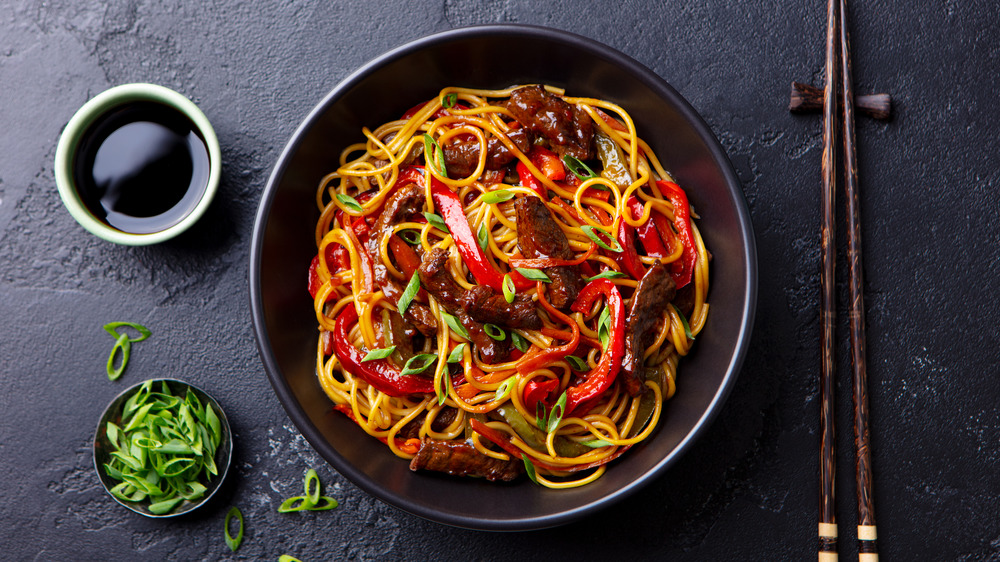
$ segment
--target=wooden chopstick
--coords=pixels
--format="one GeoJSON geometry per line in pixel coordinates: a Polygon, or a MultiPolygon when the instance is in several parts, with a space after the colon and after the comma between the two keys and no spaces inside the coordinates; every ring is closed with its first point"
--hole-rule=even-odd
{"type": "Polygon", "coordinates": [[[835,562],[837,558],[837,529],[835,509],[835,471],[836,467],[834,417],[834,356],[835,352],[834,335],[836,306],[835,301],[835,249],[834,196],[836,180],[835,171],[836,167],[835,124],[836,108],[835,87],[837,75],[836,57],[839,38],[836,0],[828,0],[828,21],[826,49],[826,78],[824,92],[824,104],[821,205],[822,224],[821,229],[821,341],[820,420],[820,482],[818,534],[819,538],[819,562],[835,562]]]}
{"type": "Polygon", "coordinates": [[[877,537],[874,510],[866,363],[865,314],[863,298],[863,283],[857,159],[854,122],[854,99],[851,66],[847,0],[839,0],[839,9],[841,73],[841,101],[843,108],[843,139],[845,174],[845,195],[846,205],[850,310],[849,314],[853,394],[856,465],[856,485],[858,508],[858,542],[859,562],[878,562],[877,537]]]}

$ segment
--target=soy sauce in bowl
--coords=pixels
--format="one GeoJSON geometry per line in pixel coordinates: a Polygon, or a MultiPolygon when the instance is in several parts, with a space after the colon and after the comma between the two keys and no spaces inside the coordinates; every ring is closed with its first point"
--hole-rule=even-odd
{"type": "Polygon", "coordinates": [[[116,108],[95,121],[83,135],[74,161],[74,180],[82,202],[94,217],[123,232],[135,234],[148,234],[162,231],[180,222],[196,207],[209,185],[210,167],[209,151],[206,142],[193,122],[175,108],[154,101],[136,101],[116,108]]]}

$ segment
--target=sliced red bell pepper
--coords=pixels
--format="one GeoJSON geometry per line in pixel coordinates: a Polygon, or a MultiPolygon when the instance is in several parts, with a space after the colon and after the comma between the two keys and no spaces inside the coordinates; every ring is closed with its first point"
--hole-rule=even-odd
{"type": "Polygon", "coordinates": [[[661,180],[656,182],[659,189],[670,201],[674,209],[675,224],[677,228],[677,235],[683,246],[682,257],[671,265],[671,275],[678,289],[690,284],[698,258],[691,222],[689,202],[685,193],[676,183],[661,180]]]}
{"type": "MultiPolygon", "coordinates": [[[[350,261],[349,254],[345,248],[339,244],[331,244],[326,245],[325,257],[328,269],[332,272],[350,269],[350,261]]],[[[319,289],[323,285],[320,281],[318,272],[319,266],[319,254],[312,259],[308,272],[308,289],[310,296],[314,298],[319,289]]],[[[328,300],[333,299],[332,293],[328,300]]]]}
{"type": "Polygon", "coordinates": [[[622,220],[619,225],[617,240],[623,249],[622,252],[607,252],[610,257],[619,264],[622,269],[636,280],[641,279],[645,273],[645,269],[635,248],[635,241],[636,229],[622,220]]]}
{"type": "MultiPolygon", "coordinates": [[[[654,222],[654,218],[659,213],[651,213],[649,219],[639,227],[637,229],[637,233],[640,240],[647,255],[653,257],[663,257],[669,254],[658,231],[660,225],[654,222]]],[[[641,216],[644,210],[643,203],[633,196],[628,200],[628,209],[633,219],[641,216]]]]}
{"type": "Polygon", "coordinates": [[[583,411],[593,405],[614,382],[620,368],[624,353],[625,341],[625,312],[623,300],[619,291],[610,279],[595,279],[584,287],[571,307],[573,311],[586,314],[591,308],[596,299],[603,295],[606,299],[606,305],[609,309],[610,321],[609,339],[597,367],[588,374],[583,382],[567,389],[566,415],[570,415],[577,410],[583,411]]]}
{"type": "MultiPolygon", "coordinates": [[[[503,275],[488,262],[466,217],[464,208],[458,194],[452,191],[441,182],[431,176],[431,191],[435,206],[439,211],[453,238],[464,262],[478,283],[489,286],[498,292],[502,292],[503,275]]],[[[521,291],[534,287],[534,281],[528,280],[514,270],[509,274],[517,290],[521,291]]]]}
{"type": "Polygon", "coordinates": [[[546,201],[548,200],[548,195],[546,187],[537,179],[523,162],[519,161],[516,165],[516,170],[522,185],[527,188],[537,193],[539,197],[546,201]]]}
{"type": "Polygon", "coordinates": [[[365,362],[363,360],[366,354],[354,346],[348,339],[349,328],[358,320],[358,314],[353,305],[348,305],[337,317],[333,334],[333,350],[344,369],[387,395],[396,397],[417,394],[434,394],[433,380],[417,376],[405,376],[385,359],[374,360],[365,362]]]}
{"type": "Polygon", "coordinates": [[[526,409],[530,412],[536,411],[538,402],[547,403],[549,395],[559,384],[559,379],[545,379],[541,381],[537,378],[528,381],[525,387],[523,398],[523,402],[526,409]]]}

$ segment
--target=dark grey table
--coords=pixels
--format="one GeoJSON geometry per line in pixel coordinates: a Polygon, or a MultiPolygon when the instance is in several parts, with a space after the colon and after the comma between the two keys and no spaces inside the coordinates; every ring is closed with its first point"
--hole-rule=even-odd
{"type": "MultiPolygon", "coordinates": [[[[272,559],[285,552],[305,560],[538,559],[804,560],[816,557],[820,118],[790,115],[786,110],[790,81],[823,82],[824,1],[762,3],[628,1],[597,10],[591,2],[562,1],[533,5],[523,1],[365,2],[110,1],[105,5],[68,1],[12,0],[0,16],[0,469],[0,542],[3,559],[217,559],[232,556],[223,541],[222,520],[230,504],[246,515],[246,537],[237,557],[272,559]],[[752,347],[732,396],[706,436],[655,484],[606,511],[562,528],[518,534],[491,534],[444,527],[401,512],[362,493],[323,462],[298,433],[276,400],[257,356],[248,309],[248,253],[254,213],[271,167],[297,123],[332,86],[370,58],[407,41],[456,26],[499,22],[532,23],[570,30],[613,46],[650,67],[678,89],[706,119],[730,155],[753,214],[760,260],[759,303],[752,347]],[[175,88],[197,102],[215,125],[224,155],[223,181],[215,205],[194,229],[175,241],[144,249],[115,246],[85,233],[61,206],[54,187],[52,163],[59,132],[80,104],[110,86],[139,80],[175,88]],[[154,376],[175,376],[199,384],[223,402],[237,438],[233,469],[221,493],[200,513],[169,522],[145,520],[106,497],[92,468],[91,441],[101,408],[125,386],[154,376]],[[111,320],[137,321],[152,328],[153,338],[135,346],[127,374],[115,384],[105,379],[104,364],[112,342],[100,327],[111,320]],[[341,507],[329,513],[282,515],[275,512],[280,500],[297,493],[308,467],[315,467],[341,507]]],[[[879,546],[885,560],[1000,560],[1000,396],[998,339],[1000,139],[996,94],[1000,63],[1000,12],[992,0],[888,2],[854,2],[852,29],[858,93],[885,91],[895,98],[891,122],[858,121],[879,546]]],[[[843,559],[854,559],[854,500],[846,330],[841,330],[838,501],[843,559]]]]}

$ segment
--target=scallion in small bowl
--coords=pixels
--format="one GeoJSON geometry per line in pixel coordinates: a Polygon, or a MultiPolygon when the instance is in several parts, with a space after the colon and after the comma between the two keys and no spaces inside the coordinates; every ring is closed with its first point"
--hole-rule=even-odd
{"type": "Polygon", "coordinates": [[[129,388],[116,397],[106,409],[99,422],[94,442],[94,460],[96,470],[105,489],[118,503],[143,516],[158,518],[177,516],[195,509],[209,500],[224,480],[230,464],[232,449],[232,435],[227,418],[218,403],[203,391],[187,383],[171,379],[152,379],[129,388]]]}

